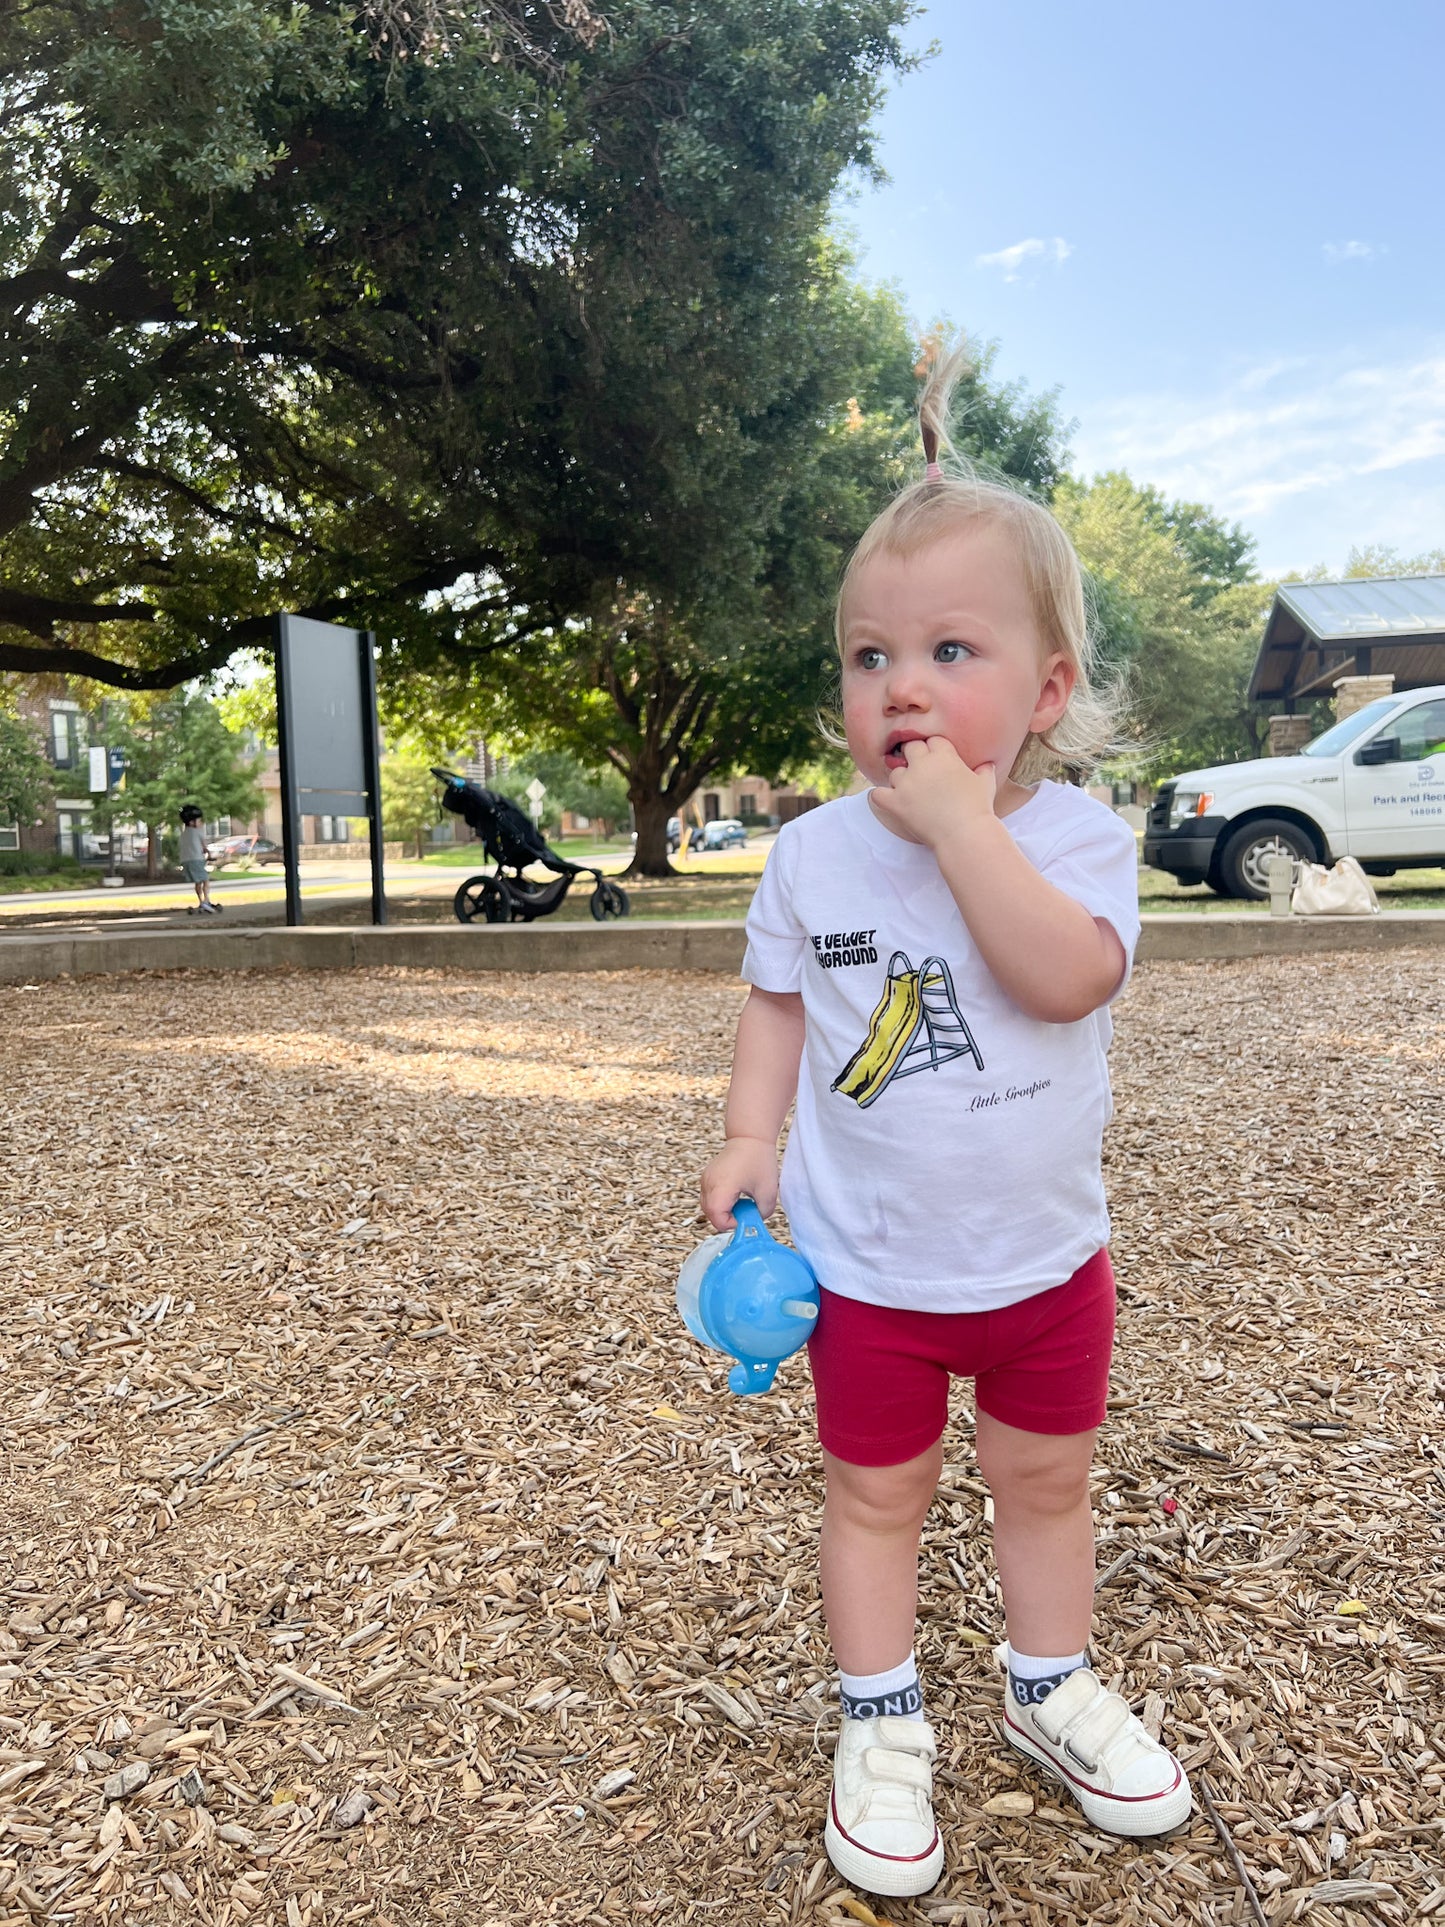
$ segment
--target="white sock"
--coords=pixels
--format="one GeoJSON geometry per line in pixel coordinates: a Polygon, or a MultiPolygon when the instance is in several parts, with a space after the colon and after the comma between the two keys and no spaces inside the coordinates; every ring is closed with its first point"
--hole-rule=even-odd
{"type": "Polygon", "coordinates": [[[886,1715],[923,1721],[922,1698],[915,1656],[912,1652],[896,1667],[872,1675],[860,1676],[850,1675],[839,1669],[840,1694],[844,1715],[848,1718],[868,1718],[886,1715]]]}
{"type": "Polygon", "coordinates": [[[1060,1684],[1072,1674],[1087,1665],[1087,1655],[1084,1651],[1068,1656],[1046,1657],[1019,1654],[1010,1644],[1006,1650],[1010,1691],[1020,1705],[1039,1704],[1060,1684]]]}

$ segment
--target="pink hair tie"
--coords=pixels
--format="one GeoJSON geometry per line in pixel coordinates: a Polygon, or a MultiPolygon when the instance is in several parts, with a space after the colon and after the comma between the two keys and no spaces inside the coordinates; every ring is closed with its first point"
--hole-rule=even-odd
{"type": "Polygon", "coordinates": [[[931,461],[926,464],[925,475],[925,481],[935,481],[943,479],[943,472],[939,462],[931,461]]]}

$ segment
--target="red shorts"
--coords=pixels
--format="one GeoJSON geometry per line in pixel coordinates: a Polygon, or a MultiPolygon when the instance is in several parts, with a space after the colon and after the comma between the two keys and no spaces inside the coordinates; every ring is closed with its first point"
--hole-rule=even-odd
{"type": "Polygon", "coordinates": [[[819,1439],[826,1450],[848,1463],[867,1466],[898,1465],[927,1451],[946,1429],[950,1377],[973,1377],[977,1409],[1007,1425],[1037,1434],[1066,1435],[1091,1430],[1103,1422],[1115,1319],[1115,1284],[1108,1251],[1103,1248],[1061,1285],[999,1310],[973,1313],[931,1313],[875,1306],[820,1289],[820,1315],[808,1348],[816,1395],[819,1439]]]}

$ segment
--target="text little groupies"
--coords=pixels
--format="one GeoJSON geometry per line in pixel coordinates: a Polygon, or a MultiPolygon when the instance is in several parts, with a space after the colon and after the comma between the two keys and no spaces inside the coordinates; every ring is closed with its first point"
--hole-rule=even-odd
{"type": "Polygon", "coordinates": [[[847,965],[872,964],[879,960],[873,942],[877,929],[816,934],[810,936],[820,965],[825,968],[835,968],[847,965]]]}

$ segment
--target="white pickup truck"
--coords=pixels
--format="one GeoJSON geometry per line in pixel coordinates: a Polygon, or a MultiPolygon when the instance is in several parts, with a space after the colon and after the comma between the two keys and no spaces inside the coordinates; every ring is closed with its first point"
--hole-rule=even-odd
{"type": "Polygon", "coordinates": [[[1357,858],[1368,874],[1389,875],[1404,867],[1445,867],[1445,688],[1443,684],[1379,698],[1331,727],[1296,754],[1184,772],[1161,787],[1150,809],[1144,837],[1144,862],[1189,884],[1206,883],[1220,895],[1251,899],[1268,897],[1268,859],[1277,853],[1328,864],[1345,854],[1357,858]]]}

